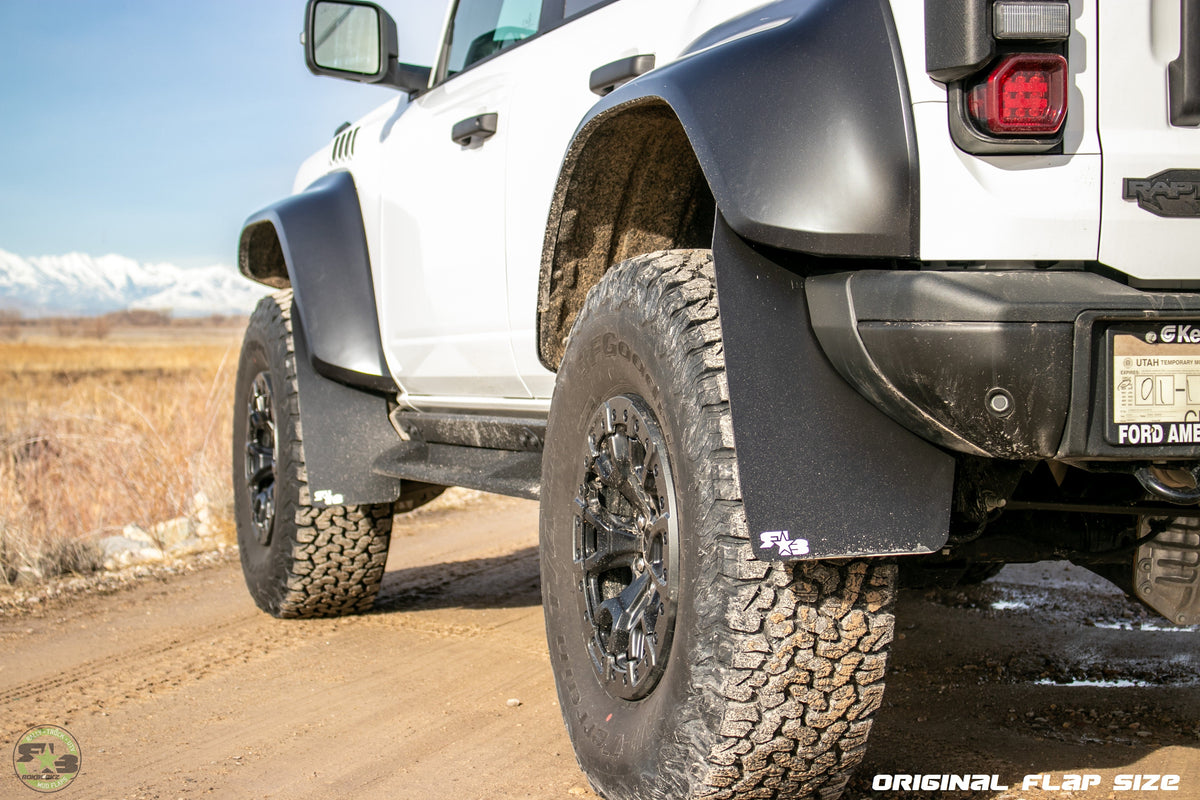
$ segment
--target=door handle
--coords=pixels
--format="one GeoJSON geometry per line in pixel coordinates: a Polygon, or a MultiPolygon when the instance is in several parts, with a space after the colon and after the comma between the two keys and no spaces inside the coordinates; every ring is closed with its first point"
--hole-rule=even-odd
{"type": "Polygon", "coordinates": [[[483,141],[494,135],[497,131],[498,113],[492,112],[471,117],[455,124],[452,129],[451,137],[454,142],[464,147],[468,147],[472,145],[483,141]]]}
{"type": "Polygon", "coordinates": [[[594,70],[590,75],[589,86],[592,92],[602,96],[607,95],[621,85],[653,69],[655,65],[655,56],[651,54],[644,54],[625,58],[609,63],[594,70]]]}
{"type": "Polygon", "coordinates": [[[1181,7],[1181,47],[1180,56],[1168,65],[1171,124],[1177,126],[1200,126],[1200,0],[1183,0],[1181,7]]]}

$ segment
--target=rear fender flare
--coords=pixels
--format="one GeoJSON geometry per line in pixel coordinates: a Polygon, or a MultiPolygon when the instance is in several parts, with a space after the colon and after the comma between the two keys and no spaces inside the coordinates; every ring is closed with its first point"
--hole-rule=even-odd
{"type": "MultiPolygon", "coordinates": [[[[907,80],[891,8],[885,0],[782,0],[715,28],[692,45],[681,58],[619,87],[596,105],[583,120],[565,156],[548,221],[539,286],[539,356],[553,370],[561,354],[561,342],[547,341],[559,330],[542,322],[557,282],[578,280],[577,270],[563,267],[575,242],[579,203],[585,202],[596,163],[629,157],[626,137],[612,135],[624,126],[649,124],[667,114],[679,122],[723,218],[738,236],[759,244],[818,255],[863,258],[915,258],[919,249],[919,181],[916,137],[907,80]]],[[[586,280],[599,280],[593,268],[586,280]]]]}

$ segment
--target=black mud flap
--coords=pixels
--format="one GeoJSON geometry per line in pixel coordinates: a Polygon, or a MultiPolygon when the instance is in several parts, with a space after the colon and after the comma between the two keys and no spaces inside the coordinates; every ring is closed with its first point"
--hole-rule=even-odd
{"type": "Polygon", "coordinates": [[[714,244],[718,297],[742,496],[755,555],[764,561],[926,553],[938,551],[947,541],[954,475],[954,458],[899,425],[869,403],[843,380],[822,352],[811,327],[803,280],[752,249],[718,216],[714,244]]]}
{"type": "Polygon", "coordinates": [[[389,407],[385,396],[371,391],[352,387],[318,374],[313,366],[301,317],[295,313],[292,318],[301,425],[308,486],[313,506],[327,506],[387,503],[399,499],[401,482],[398,478],[377,474],[372,469],[373,462],[385,452],[401,444],[400,437],[388,420],[389,407]]]}

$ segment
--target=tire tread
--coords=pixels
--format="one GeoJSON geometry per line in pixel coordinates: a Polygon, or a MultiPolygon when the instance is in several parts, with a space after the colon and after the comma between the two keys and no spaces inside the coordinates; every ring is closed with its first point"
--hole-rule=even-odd
{"type": "MultiPolygon", "coordinates": [[[[712,549],[699,580],[697,615],[704,629],[690,658],[696,666],[697,693],[713,698],[707,720],[699,716],[680,733],[701,756],[703,763],[684,768],[691,796],[720,800],[736,798],[837,798],[863,756],[872,716],[881,703],[887,647],[893,636],[896,565],[884,559],[767,563],[754,558],[742,505],[711,251],[693,250],[651,253],[614,266],[589,295],[575,325],[600,309],[625,309],[652,329],[657,341],[675,350],[673,385],[695,387],[697,411],[684,437],[689,458],[707,461],[712,472],[700,488],[705,529],[697,533],[712,549]]],[[[654,788],[654,796],[669,796],[672,786],[654,788]]]]}
{"type": "Polygon", "coordinates": [[[277,508],[276,536],[281,535],[280,521],[289,521],[294,530],[284,589],[271,613],[282,618],[331,617],[366,611],[373,606],[384,572],[393,518],[393,504],[373,504],[321,507],[313,507],[307,480],[299,406],[299,391],[293,335],[291,290],[283,290],[262,298],[252,315],[248,328],[260,330],[276,352],[272,357],[281,359],[286,382],[278,407],[287,419],[276,421],[276,430],[295,431],[289,446],[290,475],[277,475],[277,483],[292,482],[294,491],[276,491],[283,501],[277,508]]]}

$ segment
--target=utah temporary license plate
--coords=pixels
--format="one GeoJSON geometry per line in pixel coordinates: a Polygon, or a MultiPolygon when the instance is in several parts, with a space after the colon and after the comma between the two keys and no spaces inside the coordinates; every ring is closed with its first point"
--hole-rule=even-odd
{"type": "Polygon", "coordinates": [[[1171,322],[1152,325],[1117,326],[1109,329],[1107,336],[1111,368],[1110,378],[1111,400],[1106,436],[1110,444],[1121,446],[1172,446],[1200,444],[1200,322],[1186,323],[1171,322]]]}

